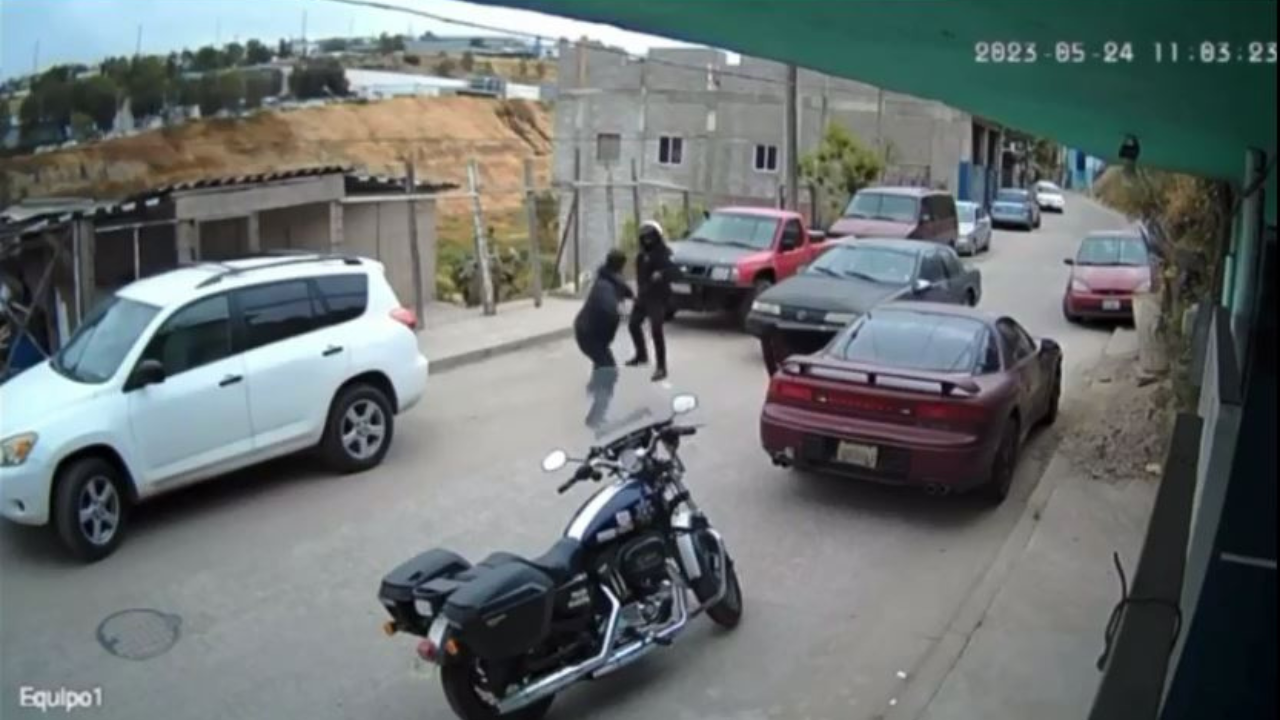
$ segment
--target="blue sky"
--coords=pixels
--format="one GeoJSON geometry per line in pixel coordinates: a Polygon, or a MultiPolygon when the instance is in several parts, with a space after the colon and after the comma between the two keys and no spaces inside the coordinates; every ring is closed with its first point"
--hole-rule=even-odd
{"type": "MultiPolygon", "coordinates": [[[[39,42],[38,62],[41,69],[63,62],[91,63],[109,55],[129,55],[134,51],[139,24],[142,28],[143,53],[166,53],[170,50],[256,38],[273,42],[280,37],[299,37],[305,10],[308,38],[389,33],[475,34],[474,31],[395,12],[343,5],[323,0],[0,0],[0,79],[31,72],[39,42]]],[[[475,5],[454,0],[383,0],[392,3],[461,19],[553,37],[577,37],[585,35],[638,52],[655,45],[672,45],[677,43],[613,28],[529,12],[475,5]]]]}

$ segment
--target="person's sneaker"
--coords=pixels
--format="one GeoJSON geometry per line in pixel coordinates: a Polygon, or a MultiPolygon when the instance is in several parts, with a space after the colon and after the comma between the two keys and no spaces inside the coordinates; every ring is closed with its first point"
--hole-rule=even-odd
{"type": "Polygon", "coordinates": [[[646,365],[648,361],[647,358],[639,357],[634,357],[626,362],[625,365],[628,367],[636,367],[646,365]]]}
{"type": "Polygon", "coordinates": [[[655,372],[651,378],[653,382],[658,382],[666,379],[668,376],[666,369],[662,368],[658,368],[655,372]]]}

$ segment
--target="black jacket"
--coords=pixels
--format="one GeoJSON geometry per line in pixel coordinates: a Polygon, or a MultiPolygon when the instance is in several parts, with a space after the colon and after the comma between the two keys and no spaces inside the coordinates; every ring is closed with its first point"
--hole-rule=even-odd
{"type": "Polygon", "coordinates": [[[666,243],[660,241],[647,248],[642,247],[636,258],[636,273],[639,296],[642,301],[667,299],[670,294],[672,281],[676,279],[679,273],[672,260],[672,251],[666,243]]]}
{"type": "Polygon", "coordinates": [[[612,342],[620,322],[620,302],[634,298],[634,293],[623,278],[618,274],[601,268],[589,291],[587,298],[575,319],[574,328],[578,338],[608,344],[612,342]]]}

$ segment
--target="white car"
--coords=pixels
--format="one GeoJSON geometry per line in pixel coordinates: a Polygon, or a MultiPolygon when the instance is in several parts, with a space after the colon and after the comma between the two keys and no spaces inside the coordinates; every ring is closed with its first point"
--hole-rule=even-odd
{"type": "Polygon", "coordinates": [[[1066,206],[1066,202],[1065,195],[1062,189],[1052,182],[1044,181],[1036,183],[1036,195],[1039,206],[1042,210],[1059,213],[1065,212],[1066,206]]]}
{"type": "Polygon", "coordinates": [[[400,306],[379,262],[362,258],[302,255],[247,259],[182,268],[134,282],[107,298],[81,325],[57,355],[0,384],[0,514],[17,524],[52,525],[71,553],[88,562],[107,556],[121,543],[132,505],[161,493],[289,453],[314,448],[339,472],[358,472],[380,464],[392,441],[395,415],[416,405],[425,391],[429,364],[418,348],[415,313],[400,306]]]}

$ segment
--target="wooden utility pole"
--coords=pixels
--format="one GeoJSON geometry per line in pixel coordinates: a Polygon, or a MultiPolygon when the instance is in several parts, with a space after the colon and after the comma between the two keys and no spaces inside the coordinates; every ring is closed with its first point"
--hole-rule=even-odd
{"type": "Polygon", "coordinates": [[[617,248],[618,244],[614,196],[614,179],[612,167],[607,171],[606,182],[606,211],[609,230],[610,248],[617,248]]]}
{"type": "Polygon", "coordinates": [[[580,294],[581,258],[581,241],[580,232],[582,211],[581,194],[581,151],[575,144],[574,155],[574,169],[573,206],[576,211],[573,216],[573,286],[575,295],[580,294]]]}
{"type": "Polygon", "coordinates": [[[488,244],[486,239],[479,191],[480,187],[477,168],[475,159],[471,159],[468,163],[468,180],[473,206],[473,222],[474,240],[477,266],[481,282],[482,303],[484,315],[494,315],[496,311],[492,278],[490,273],[488,244]]]}
{"type": "Polygon", "coordinates": [[[642,221],[641,194],[636,160],[632,159],[630,163],[630,175],[633,209],[633,218],[636,231],[638,234],[642,221]]]}
{"type": "MultiPolygon", "coordinates": [[[[414,296],[413,300],[415,317],[417,321],[415,329],[422,329],[424,320],[425,300],[424,280],[422,274],[421,251],[419,241],[419,230],[417,221],[416,202],[411,199],[406,201],[406,206],[409,250],[414,296]]],[[[405,160],[406,173],[405,182],[405,191],[408,196],[412,197],[416,191],[416,170],[412,160],[405,160]]]]}
{"type": "Polygon", "coordinates": [[[793,211],[798,211],[798,148],[799,144],[798,139],[799,132],[798,121],[798,68],[794,65],[787,65],[786,130],[787,161],[786,176],[786,188],[787,208],[793,211]]]}
{"type": "Polygon", "coordinates": [[[523,170],[525,194],[526,217],[530,241],[530,258],[531,288],[535,307],[541,307],[543,290],[542,285],[541,250],[534,183],[534,171],[532,159],[526,158],[523,164],[523,170]]]}

